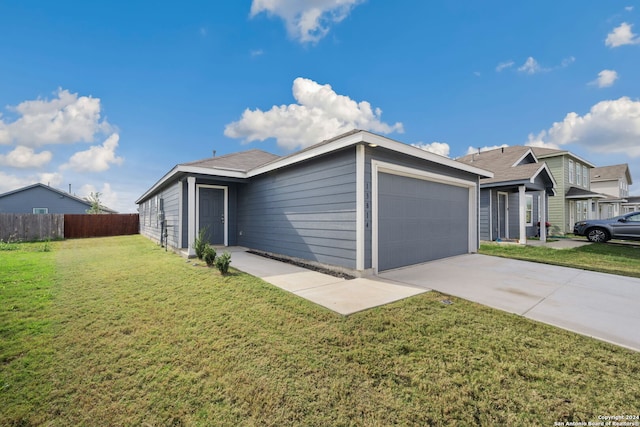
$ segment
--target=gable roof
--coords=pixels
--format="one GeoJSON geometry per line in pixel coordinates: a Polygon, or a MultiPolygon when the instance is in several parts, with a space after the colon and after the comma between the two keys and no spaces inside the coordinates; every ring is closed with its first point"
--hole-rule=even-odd
{"type": "Polygon", "coordinates": [[[568,151],[543,147],[531,147],[536,156],[540,159],[561,156],[566,155],[574,158],[582,163],[593,168],[595,165],[588,161],[568,151]]]}
{"type": "Polygon", "coordinates": [[[632,185],[632,180],[629,169],[628,164],[620,164],[593,168],[591,171],[591,182],[596,182],[613,180],[617,180],[623,177],[626,177],[628,183],[632,185]]]}
{"type": "Polygon", "coordinates": [[[353,130],[311,146],[289,155],[280,157],[260,150],[250,150],[225,156],[176,165],[139,198],[136,203],[140,203],[154,193],[174,177],[183,174],[201,174],[229,178],[248,178],[312,159],[341,149],[363,143],[373,147],[377,146],[414,157],[434,162],[456,169],[484,177],[493,177],[492,172],[426,151],[385,137],[361,130],[353,130]],[[254,160],[256,164],[251,164],[254,160]]]}
{"type": "Polygon", "coordinates": [[[547,163],[539,163],[537,158],[530,147],[522,146],[511,146],[470,154],[458,159],[458,161],[477,166],[495,173],[492,178],[485,178],[480,181],[485,186],[490,184],[524,182],[533,182],[538,175],[543,172],[547,174],[554,187],[556,183],[546,164],[547,163]]]}
{"type": "MultiPolygon", "coordinates": [[[[92,206],[90,202],[85,199],[76,196],[71,194],[72,193],[65,192],[41,183],[34,184],[23,187],[1,194],[0,193],[0,198],[12,195],[18,193],[28,191],[32,189],[40,187],[57,194],[68,198],[84,204],[89,208],[92,206]]],[[[102,211],[110,213],[115,213],[117,212],[104,206],[102,206],[102,211]]]]}

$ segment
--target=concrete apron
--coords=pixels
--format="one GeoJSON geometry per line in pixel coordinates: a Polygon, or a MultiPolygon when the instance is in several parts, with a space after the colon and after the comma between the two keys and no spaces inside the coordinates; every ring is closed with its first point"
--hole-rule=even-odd
{"type": "Polygon", "coordinates": [[[640,311],[637,306],[640,299],[640,279],[489,256],[473,254],[448,258],[414,266],[383,272],[378,277],[406,285],[412,285],[434,290],[522,316],[635,350],[640,352],[640,311]]]}
{"type": "Polygon", "coordinates": [[[382,280],[374,280],[367,278],[359,278],[347,280],[256,255],[247,253],[245,248],[225,248],[232,251],[231,265],[237,269],[262,279],[269,283],[338,313],[344,315],[350,314],[403,299],[411,296],[426,292],[428,289],[382,280]]]}

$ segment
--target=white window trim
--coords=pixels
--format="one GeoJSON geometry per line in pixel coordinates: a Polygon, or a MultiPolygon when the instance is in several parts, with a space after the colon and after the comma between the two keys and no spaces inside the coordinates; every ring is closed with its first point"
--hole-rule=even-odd
{"type": "MultiPolygon", "coordinates": [[[[502,208],[500,204],[500,195],[504,196],[505,205],[504,210],[505,217],[501,219],[503,219],[505,227],[505,234],[504,239],[510,239],[509,232],[509,216],[508,212],[509,208],[509,193],[505,192],[497,191],[497,196],[498,214],[497,212],[498,222],[497,237],[499,237],[500,231],[500,211],[502,211],[502,208]]],[[[490,215],[491,217],[494,215],[490,215]]]]}
{"type": "Polygon", "coordinates": [[[573,184],[575,179],[574,175],[575,175],[574,163],[573,160],[569,159],[568,164],[568,179],[570,184],[573,184]]]}
{"type": "Polygon", "coordinates": [[[534,213],[533,204],[533,195],[529,194],[525,194],[525,225],[528,226],[533,226],[533,211],[534,213]],[[527,212],[531,212],[530,213],[529,217],[530,221],[526,221],[527,212]],[[530,206],[529,204],[530,201],[530,206]]]}
{"type": "Polygon", "coordinates": [[[583,164],[583,185],[585,188],[589,188],[590,186],[589,171],[585,164],[584,166],[583,164]]]}
{"type": "Polygon", "coordinates": [[[374,274],[378,274],[378,267],[379,263],[378,254],[379,245],[378,230],[378,211],[379,213],[378,187],[379,173],[385,173],[423,180],[436,182],[468,188],[469,192],[469,222],[468,253],[476,252],[478,248],[478,225],[477,186],[475,182],[460,179],[425,171],[371,159],[372,189],[372,267],[374,274]]]}
{"type": "Polygon", "coordinates": [[[576,185],[581,186],[582,186],[582,166],[578,163],[576,161],[576,171],[575,175],[576,179],[576,185]]]}
{"type": "Polygon", "coordinates": [[[35,214],[48,214],[48,208],[46,207],[35,207],[33,208],[32,209],[32,213],[35,214]]]}

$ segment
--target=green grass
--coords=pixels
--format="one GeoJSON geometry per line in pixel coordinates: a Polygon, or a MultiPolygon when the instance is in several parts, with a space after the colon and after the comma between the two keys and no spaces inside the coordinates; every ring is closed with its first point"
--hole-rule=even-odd
{"type": "Polygon", "coordinates": [[[216,270],[194,265],[138,236],[77,240],[51,243],[52,252],[0,251],[0,266],[13,265],[7,274],[2,268],[2,388],[0,392],[0,425],[224,425],[365,425],[551,425],[558,421],[597,421],[598,415],[636,413],[640,394],[640,354],[452,297],[453,305],[442,304],[443,295],[431,292],[345,318],[232,268],[224,278],[216,270]],[[24,311],[28,325],[17,322],[24,311]],[[21,310],[8,309],[7,301],[21,310]]]}
{"type": "Polygon", "coordinates": [[[632,245],[616,243],[598,244],[592,244],[570,249],[557,249],[539,246],[510,245],[491,243],[483,243],[480,248],[479,253],[483,254],[563,266],[634,277],[640,277],[640,245],[632,245]]]}

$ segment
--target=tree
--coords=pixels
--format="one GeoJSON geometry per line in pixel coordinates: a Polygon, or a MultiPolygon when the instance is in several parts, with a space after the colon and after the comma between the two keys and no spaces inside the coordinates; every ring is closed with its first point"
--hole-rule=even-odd
{"type": "Polygon", "coordinates": [[[99,192],[91,192],[89,196],[87,197],[87,201],[91,203],[91,208],[85,211],[89,214],[99,214],[103,212],[103,206],[100,199],[101,193],[99,192]]]}

